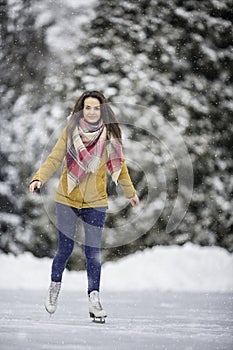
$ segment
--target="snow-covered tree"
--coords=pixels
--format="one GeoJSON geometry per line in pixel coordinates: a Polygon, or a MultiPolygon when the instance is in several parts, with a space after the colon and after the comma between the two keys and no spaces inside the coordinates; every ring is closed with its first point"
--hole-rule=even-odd
{"type": "MultiPolygon", "coordinates": [[[[233,128],[231,123],[233,110],[231,101],[232,91],[232,9],[228,0],[223,1],[207,0],[199,2],[174,0],[170,1],[157,0],[145,1],[122,0],[118,2],[101,0],[96,7],[96,16],[86,27],[86,39],[79,48],[80,52],[77,58],[75,76],[79,87],[92,89],[99,88],[111,97],[112,102],[120,102],[124,107],[130,104],[151,107],[154,113],[147,113],[147,117],[140,123],[140,108],[138,113],[134,112],[130,118],[130,108],[121,120],[143,127],[163,129],[163,123],[169,121],[179,132],[188,148],[192,160],[194,173],[194,191],[188,212],[182,223],[169,236],[163,235],[170,213],[170,205],[163,212],[156,225],[145,235],[128,247],[121,248],[126,255],[130,250],[138,249],[138,245],[149,246],[160,243],[164,244],[183,243],[189,240],[204,245],[218,244],[232,251],[233,247],[232,222],[232,140],[233,128]]],[[[157,176],[157,183],[161,185],[159,170],[166,160],[164,152],[159,150],[155,170],[140,157],[140,161],[145,174],[157,176]]],[[[174,200],[178,189],[177,175],[170,164],[167,175],[167,188],[170,199],[174,200]]],[[[129,135],[129,151],[135,148],[135,131],[129,135]]],[[[137,141],[145,145],[145,134],[137,132],[137,141]]],[[[130,152],[130,156],[137,163],[138,152],[130,152]]],[[[158,198],[164,192],[164,188],[157,192],[158,198]]],[[[167,139],[158,133],[164,142],[167,139]]],[[[160,147],[157,142],[155,149],[160,147]]]]}
{"type": "MultiPolygon", "coordinates": [[[[0,214],[1,235],[0,240],[0,250],[17,252],[28,250],[39,256],[52,256],[56,239],[56,230],[53,226],[53,205],[51,197],[57,177],[44,190],[42,198],[28,196],[28,181],[52,147],[76,98],[85,89],[101,89],[110,100],[123,128],[125,153],[130,172],[141,199],[140,208],[132,209],[117,193],[114,187],[109,182],[110,208],[104,238],[105,251],[103,261],[158,244],[181,244],[190,241],[203,245],[220,245],[233,252],[232,179],[232,110],[232,9],[230,0],[206,0],[200,1],[185,0],[118,0],[92,0],[84,7],[77,2],[69,1],[64,4],[44,1],[36,2],[13,0],[3,0],[0,5],[1,23],[1,118],[3,122],[1,127],[0,214]],[[192,163],[194,185],[191,202],[185,218],[168,234],[166,230],[171,219],[178,224],[181,212],[185,210],[192,186],[190,159],[192,163]],[[175,216],[171,212],[178,198],[175,216]]],[[[84,259],[78,246],[75,252],[70,262],[70,267],[84,267],[84,259]]]]}
{"type": "Polygon", "coordinates": [[[35,159],[38,158],[38,163],[42,151],[43,137],[45,141],[47,131],[40,118],[38,111],[43,109],[43,103],[46,99],[46,91],[44,85],[47,68],[47,46],[45,42],[46,26],[36,27],[35,17],[30,0],[21,1],[15,0],[3,0],[0,5],[1,23],[1,54],[0,58],[1,70],[0,88],[1,92],[1,147],[0,152],[1,158],[0,181],[0,206],[1,250],[7,253],[11,252],[18,253],[28,249],[38,256],[46,255],[51,249],[51,241],[49,237],[49,220],[44,220],[38,225],[37,218],[42,214],[42,209],[38,199],[33,200],[28,195],[28,178],[34,170],[35,159]]]}

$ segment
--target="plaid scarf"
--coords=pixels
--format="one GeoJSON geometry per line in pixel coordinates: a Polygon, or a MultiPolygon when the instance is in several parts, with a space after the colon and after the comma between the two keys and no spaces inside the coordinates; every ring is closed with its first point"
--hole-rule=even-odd
{"type": "Polygon", "coordinates": [[[116,184],[122,168],[122,146],[119,140],[111,137],[110,141],[106,141],[106,127],[101,119],[97,125],[90,124],[82,118],[79,122],[79,126],[76,127],[73,133],[72,140],[67,140],[67,150],[66,157],[68,173],[67,172],[68,191],[69,195],[73,190],[82,180],[88,173],[94,173],[98,170],[103,154],[106,148],[107,154],[107,167],[112,177],[112,179],[116,184]]]}

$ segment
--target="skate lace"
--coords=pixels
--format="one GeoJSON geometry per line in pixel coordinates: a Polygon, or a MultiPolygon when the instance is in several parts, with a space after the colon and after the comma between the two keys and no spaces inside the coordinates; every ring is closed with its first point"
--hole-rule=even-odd
{"type": "Polygon", "coordinates": [[[54,285],[53,284],[50,288],[49,299],[51,305],[57,304],[56,303],[58,296],[61,286],[61,285],[62,284],[58,283],[54,285]]]}

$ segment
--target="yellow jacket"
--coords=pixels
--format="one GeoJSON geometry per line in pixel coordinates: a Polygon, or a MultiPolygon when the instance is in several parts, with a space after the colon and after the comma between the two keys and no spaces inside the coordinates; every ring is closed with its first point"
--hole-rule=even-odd
{"type": "MultiPolygon", "coordinates": [[[[106,151],[102,158],[99,168],[96,173],[89,173],[74,189],[70,194],[68,194],[67,177],[67,167],[65,162],[58,186],[55,194],[54,201],[77,208],[98,207],[107,206],[106,175],[106,151]]],[[[36,173],[30,182],[37,180],[42,181],[42,185],[48,180],[61,165],[66,155],[67,143],[67,138],[66,127],[62,133],[52,151],[49,155],[47,159],[36,173]]],[[[130,198],[134,196],[136,192],[129,175],[127,167],[123,157],[123,165],[118,181],[123,191],[126,198],[130,198]]]]}

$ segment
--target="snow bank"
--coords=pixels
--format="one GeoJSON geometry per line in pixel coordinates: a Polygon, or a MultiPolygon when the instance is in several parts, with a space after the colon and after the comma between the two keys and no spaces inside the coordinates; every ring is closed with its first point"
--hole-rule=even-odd
{"type": "MultiPolygon", "coordinates": [[[[233,254],[229,254],[226,250],[218,247],[200,247],[189,243],[181,247],[177,246],[160,247],[156,247],[142,251],[126,257],[116,262],[108,262],[103,265],[102,274],[102,290],[121,290],[125,291],[134,290],[180,291],[219,292],[233,291],[233,254]]],[[[30,253],[26,253],[17,257],[10,255],[0,255],[1,276],[0,281],[0,289],[4,288],[15,289],[19,288],[24,289],[47,289],[49,281],[52,260],[47,258],[40,259],[33,257],[30,253]]],[[[71,272],[65,271],[63,280],[64,284],[62,288],[70,290],[86,290],[87,285],[86,278],[86,272],[71,272]]]]}

